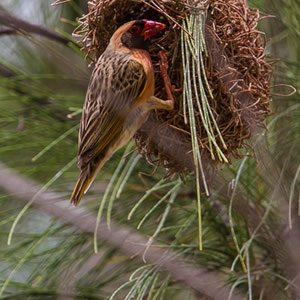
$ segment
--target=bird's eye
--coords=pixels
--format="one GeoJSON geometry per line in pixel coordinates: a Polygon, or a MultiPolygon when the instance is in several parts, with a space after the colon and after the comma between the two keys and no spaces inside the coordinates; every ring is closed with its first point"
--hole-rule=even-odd
{"type": "Polygon", "coordinates": [[[141,32],[141,28],[139,26],[135,25],[134,25],[130,28],[129,32],[130,30],[130,33],[135,34],[139,34],[141,32]]]}

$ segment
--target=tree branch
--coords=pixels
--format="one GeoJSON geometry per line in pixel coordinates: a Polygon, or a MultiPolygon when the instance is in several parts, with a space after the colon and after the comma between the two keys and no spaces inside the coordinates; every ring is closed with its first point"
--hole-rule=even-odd
{"type": "Polygon", "coordinates": [[[13,29],[7,28],[9,29],[0,29],[0,36],[7,35],[13,35],[17,33],[17,31],[13,29]]]}
{"type": "MultiPolygon", "coordinates": [[[[0,163],[0,188],[17,199],[26,203],[35,196],[34,206],[50,215],[59,219],[61,223],[67,224],[80,231],[89,234],[94,234],[96,220],[95,216],[83,208],[79,208],[71,207],[68,200],[62,200],[58,193],[50,192],[45,192],[36,196],[39,189],[38,185],[32,181],[22,177],[4,165],[0,163]]],[[[164,251],[158,246],[151,246],[147,251],[145,256],[147,263],[157,266],[161,270],[167,272],[174,280],[179,281],[198,292],[213,299],[221,300],[228,299],[230,292],[230,288],[225,285],[226,281],[226,277],[216,272],[212,272],[185,259],[175,252],[171,250],[164,251]]],[[[108,228],[106,223],[102,222],[97,233],[99,239],[105,242],[109,245],[117,248],[129,257],[133,257],[142,261],[148,240],[143,236],[131,229],[115,224],[111,224],[111,229],[108,228]]],[[[233,300],[243,299],[242,294],[234,293],[231,298],[233,300]]],[[[155,241],[153,244],[159,245],[155,241]]]]}
{"type": "MultiPolygon", "coordinates": [[[[64,37],[59,34],[48,29],[38,25],[32,24],[17,17],[12,15],[7,11],[0,5],[0,24],[10,28],[6,30],[6,34],[12,34],[18,32],[24,32],[31,33],[46,37],[47,38],[53,40],[62,44],[67,45],[71,42],[71,44],[75,42],[64,37]]],[[[4,29],[1,34],[5,33],[4,29]]]]}

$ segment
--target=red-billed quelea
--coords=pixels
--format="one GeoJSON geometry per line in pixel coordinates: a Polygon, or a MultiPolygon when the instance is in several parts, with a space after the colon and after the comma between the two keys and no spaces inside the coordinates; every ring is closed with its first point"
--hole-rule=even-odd
{"type": "Polygon", "coordinates": [[[151,38],[166,27],[163,23],[147,20],[136,20],[127,23],[118,28],[111,38],[108,46],[97,62],[92,74],[85,101],[82,114],[79,135],[78,164],[80,175],[72,194],[71,201],[76,206],[90,186],[97,174],[113,153],[126,144],[147,119],[150,110],[155,109],[173,110],[173,100],[162,101],[154,96],[154,72],[150,56],[147,50],[151,38]]]}

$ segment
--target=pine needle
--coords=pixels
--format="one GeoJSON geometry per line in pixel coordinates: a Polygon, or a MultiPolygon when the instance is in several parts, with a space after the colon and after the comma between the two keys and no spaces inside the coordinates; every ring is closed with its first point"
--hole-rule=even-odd
{"type": "Polygon", "coordinates": [[[235,234],[234,223],[232,213],[233,206],[233,202],[236,192],[240,177],[242,173],[242,171],[246,162],[247,158],[244,158],[238,170],[236,177],[234,181],[234,186],[230,200],[229,206],[228,211],[229,209],[229,220],[230,228],[233,240],[242,266],[243,271],[246,273],[247,273],[247,268],[242,255],[240,246],[239,245],[236,233],[235,234]]]}
{"type": "Polygon", "coordinates": [[[149,196],[154,192],[164,188],[166,188],[174,185],[174,183],[172,182],[167,183],[163,184],[166,180],[167,179],[162,179],[156,183],[151,189],[147,190],[143,197],[136,203],[129,213],[127,218],[129,219],[127,220],[131,220],[132,217],[135,212],[138,208],[147,198],[149,196]]]}
{"type": "MultiPolygon", "coordinates": [[[[101,203],[98,210],[96,223],[95,228],[93,241],[94,245],[94,253],[98,253],[98,233],[100,222],[102,217],[103,211],[107,202],[108,196],[110,193],[113,187],[125,164],[126,163],[125,158],[129,153],[132,147],[132,143],[129,143],[126,148],[121,159],[120,160],[118,165],[114,172],[102,198],[101,203]]],[[[113,201],[113,198],[110,198],[111,201],[113,201]]]]}
{"type": "Polygon", "coordinates": [[[23,208],[18,214],[15,219],[13,223],[9,232],[7,244],[11,245],[12,238],[17,225],[21,219],[27,211],[38,196],[43,193],[58,179],[67,171],[74,165],[77,160],[75,157],[73,160],[72,160],[67,164],[50,179],[35,195],[23,208]]]}
{"type": "Polygon", "coordinates": [[[107,219],[107,224],[110,229],[111,217],[111,216],[113,205],[116,199],[119,198],[128,180],[136,165],[141,157],[142,156],[134,152],[133,154],[126,164],[123,168],[123,170],[115,184],[113,191],[111,192],[111,196],[109,200],[108,199],[107,219]]]}
{"type": "Polygon", "coordinates": [[[289,222],[289,228],[292,229],[292,203],[294,196],[296,183],[298,179],[300,172],[300,164],[297,169],[293,180],[291,185],[289,199],[289,214],[288,218],[289,222]]]}
{"type": "Polygon", "coordinates": [[[34,162],[36,161],[47,152],[50,150],[61,141],[62,141],[67,137],[77,130],[79,126],[80,125],[76,125],[64,133],[56,139],[53,141],[37,154],[32,158],[33,163],[34,162]]]}

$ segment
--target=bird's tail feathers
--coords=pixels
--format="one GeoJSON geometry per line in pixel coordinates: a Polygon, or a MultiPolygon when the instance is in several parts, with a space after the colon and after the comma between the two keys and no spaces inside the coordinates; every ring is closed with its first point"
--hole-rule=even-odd
{"type": "Polygon", "coordinates": [[[72,193],[71,198],[71,203],[75,206],[77,206],[85,193],[86,193],[93,181],[94,177],[94,176],[91,177],[86,174],[83,172],[81,172],[80,176],[77,181],[72,193]]]}
{"type": "Polygon", "coordinates": [[[94,180],[96,176],[99,172],[108,158],[104,157],[99,163],[98,161],[98,165],[92,168],[92,172],[90,169],[89,173],[87,170],[81,171],[80,175],[73,190],[71,197],[71,203],[75,206],[77,206],[85,193],[88,191],[94,180]]]}

